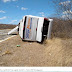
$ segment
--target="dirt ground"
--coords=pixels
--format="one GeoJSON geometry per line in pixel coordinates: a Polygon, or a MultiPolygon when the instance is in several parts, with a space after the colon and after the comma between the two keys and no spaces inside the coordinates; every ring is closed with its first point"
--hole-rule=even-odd
{"type": "Polygon", "coordinates": [[[22,41],[19,35],[16,36],[0,43],[0,66],[3,67],[1,66],[6,66],[10,67],[10,66],[14,67],[17,66],[21,67],[19,66],[26,67],[35,67],[33,66],[38,67],[43,67],[58,66],[72,66],[72,38],[68,39],[54,38],[53,38],[50,40],[45,41],[43,44],[42,44],[35,42],[30,42],[22,41]],[[20,45],[20,47],[17,47],[17,45],[20,45]]]}

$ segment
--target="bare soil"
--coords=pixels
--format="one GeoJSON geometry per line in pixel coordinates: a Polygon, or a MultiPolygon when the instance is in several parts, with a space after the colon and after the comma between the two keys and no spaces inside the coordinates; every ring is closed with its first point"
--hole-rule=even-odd
{"type": "Polygon", "coordinates": [[[19,35],[16,36],[5,41],[0,43],[0,66],[9,66],[7,67],[14,66],[12,67],[17,66],[21,67],[19,66],[28,67],[35,67],[33,66],[38,67],[38,66],[41,67],[39,66],[44,67],[48,66],[46,67],[53,66],[65,66],[67,67],[72,66],[72,38],[67,38],[69,39],[63,38],[52,38],[51,40],[47,40],[42,44],[35,42],[30,42],[22,41],[19,35]],[[20,47],[17,47],[17,45],[20,45],[20,47]]]}

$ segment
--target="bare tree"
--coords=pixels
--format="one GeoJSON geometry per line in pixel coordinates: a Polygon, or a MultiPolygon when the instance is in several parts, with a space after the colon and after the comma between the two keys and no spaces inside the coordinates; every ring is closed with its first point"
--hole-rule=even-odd
{"type": "Polygon", "coordinates": [[[67,37],[71,38],[70,37],[72,38],[72,0],[52,0],[52,2],[54,6],[55,13],[55,17],[58,17],[55,19],[54,20],[53,24],[54,22],[53,27],[52,31],[54,36],[59,37],[65,37],[63,38],[67,37]]]}
{"type": "Polygon", "coordinates": [[[52,0],[55,10],[56,15],[55,13],[56,16],[64,19],[71,20],[72,18],[72,0],[52,0]]]}

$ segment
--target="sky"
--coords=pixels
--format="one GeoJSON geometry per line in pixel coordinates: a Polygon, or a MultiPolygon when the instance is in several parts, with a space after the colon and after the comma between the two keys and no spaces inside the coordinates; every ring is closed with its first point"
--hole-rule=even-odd
{"type": "MultiPolygon", "coordinates": [[[[21,19],[22,19],[24,15],[30,15],[44,17],[48,17],[46,18],[50,17],[54,17],[53,16],[55,13],[55,8],[53,2],[52,3],[53,0],[0,0],[0,24],[16,24],[17,25],[21,19]]],[[[69,10],[62,12],[61,16],[62,15],[61,17],[64,18],[68,17],[72,18],[71,14],[72,16],[72,10],[69,11],[69,10]]],[[[58,4],[59,5],[67,6],[71,3],[72,3],[70,0],[60,0],[63,1],[58,4]]],[[[57,0],[54,0],[55,1],[57,0]]]]}
{"type": "Polygon", "coordinates": [[[5,24],[18,24],[21,19],[22,19],[24,15],[31,15],[43,17],[49,17],[54,13],[54,9],[52,5],[51,0],[0,0],[0,23],[5,24]]]}

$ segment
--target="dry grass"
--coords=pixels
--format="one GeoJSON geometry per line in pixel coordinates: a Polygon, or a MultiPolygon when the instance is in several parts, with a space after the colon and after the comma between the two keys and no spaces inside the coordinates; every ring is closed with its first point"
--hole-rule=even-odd
{"type": "Polygon", "coordinates": [[[6,53],[4,54],[13,54],[8,50],[4,52],[6,53]]]}
{"type": "Polygon", "coordinates": [[[56,18],[56,20],[55,18],[53,22],[52,33],[52,37],[67,38],[72,38],[72,22],[68,21],[61,20],[56,18]]]}
{"type": "Polygon", "coordinates": [[[52,38],[51,40],[47,40],[42,44],[40,44],[36,42],[24,42],[19,38],[21,37],[17,36],[13,38],[11,38],[11,39],[4,42],[0,43],[0,47],[2,50],[0,58],[0,66],[28,66],[26,67],[31,66],[29,67],[34,66],[44,66],[42,67],[49,66],[72,66],[72,38],[69,39],[65,38],[67,39],[63,38],[65,39],[61,38],[63,39],[59,38],[52,38]],[[17,47],[17,45],[20,45],[20,47],[17,47]],[[6,55],[1,55],[4,53],[6,55]]]}
{"type": "Polygon", "coordinates": [[[6,51],[2,53],[2,57],[3,55],[12,54],[12,52],[8,50],[6,50],[6,51]]]}

